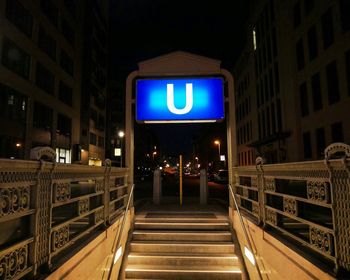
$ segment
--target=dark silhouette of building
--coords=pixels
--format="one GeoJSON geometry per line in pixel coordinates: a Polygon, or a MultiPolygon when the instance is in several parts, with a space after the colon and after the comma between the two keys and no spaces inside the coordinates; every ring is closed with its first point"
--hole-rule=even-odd
{"type": "Polygon", "coordinates": [[[350,143],[350,109],[350,21],[347,15],[350,3],[344,0],[331,0],[313,1],[309,0],[279,1],[267,1],[257,1],[255,8],[251,15],[247,30],[249,35],[245,49],[235,67],[234,72],[236,80],[236,108],[238,152],[240,165],[254,164],[256,155],[261,155],[269,163],[322,159],[324,148],[332,142],[341,142],[350,143]]]}

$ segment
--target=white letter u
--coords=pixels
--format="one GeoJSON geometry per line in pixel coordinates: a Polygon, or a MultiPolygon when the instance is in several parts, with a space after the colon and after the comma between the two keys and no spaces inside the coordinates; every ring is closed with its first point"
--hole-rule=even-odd
{"type": "Polygon", "coordinates": [[[174,104],[174,84],[167,84],[167,106],[170,112],[174,114],[181,115],[188,113],[192,109],[193,105],[193,94],[192,83],[186,83],[186,104],[184,108],[180,109],[176,108],[174,104]]]}

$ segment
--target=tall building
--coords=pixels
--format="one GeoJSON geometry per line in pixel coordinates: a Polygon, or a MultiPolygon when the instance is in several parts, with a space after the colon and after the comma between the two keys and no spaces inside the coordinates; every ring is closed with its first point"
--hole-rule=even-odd
{"type": "Polygon", "coordinates": [[[29,159],[31,148],[39,146],[49,146],[56,149],[58,162],[68,163],[72,162],[95,165],[101,165],[105,157],[107,73],[108,48],[107,37],[109,18],[108,1],[52,0],[25,1],[21,0],[0,1],[0,15],[1,27],[0,31],[1,49],[0,82],[1,100],[0,157],[29,159]]]}
{"type": "Polygon", "coordinates": [[[85,0],[83,6],[84,22],[83,33],[84,41],[83,45],[82,76],[81,123],[81,133],[80,142],[82,150],[82,163],[100,166],[105,159],[106,119],[107,77],[108,67],[107,63],[108,59],[108,43],[107,34],[109,30],[109,0],[100,1],[92,0],[85,0]]]}
{"type": "Polygon", "coordinates": [[[72,161],[71,149],[73,145],[79,143],[80,120],[81,74],[81,42],[80,38],[81,30],[81,11],[75,7],[75,1],[60,1],[46,0],[36,1],[2,0],[0,4],[0,55],[1,59],[0,68],[0,157],[29,159],[31,148],[38,146],[50,146],[57,150],[57,161],[68,163],[72,161]]]}
{"type": "Polygon", "coordinates": [[[117,166],[122,166],[122,161],[125,155],[125,147],[124,138],[119,136],[119,132],[125,132],[125,86],[119,82],[113,80],[108,81],[107,102],[108,104],[106,112],[107,117],[106,118],[107,122],[106,123],[106,158],[111,159],[112,165],[117,166]],[[122,155],[116,153],[117,149],[122,155]]]}
{"type": "Polygon", "coordinates": [[[249,35],[246,47],[235,67],[236,87],[237,136],[239,160],[240,165],[254,164],[255,155],[261,155],[270,163],[320,159],[324,157],[323,152],[325,147],[334,142],[350,143],[350,64],[350,18],[348,14],[350,10],[350,2],[346,0],[295,0],[291,1],[268,0],[264,1],[256,1],[255,10],[251,15],[247,31],[249,35]]]}

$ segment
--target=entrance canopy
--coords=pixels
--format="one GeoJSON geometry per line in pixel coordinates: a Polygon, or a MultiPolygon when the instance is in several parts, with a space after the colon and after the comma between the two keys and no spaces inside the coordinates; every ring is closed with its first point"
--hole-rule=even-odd
{"type": "Polygon", "coordinates": [[[125,137],[126,149],[126,165],[129,169],[129,181],[133,184],[134,136],[134,131],[133,127],[134,119],[141,123],[215,122],[227,119],[228,166],[231,180],[232,166],[237,165],[236,146],[236,138],[232,136],[236,130],[235,125],[235,103],[233,85],[233,79],[231,73],[220,67],[221,61],[181,51],[177,51],[138,63],[139,70],[130,73],[126,82],[126,133],[125,137]],[[135,103],[135,111],[133,107],[135,103]]]}

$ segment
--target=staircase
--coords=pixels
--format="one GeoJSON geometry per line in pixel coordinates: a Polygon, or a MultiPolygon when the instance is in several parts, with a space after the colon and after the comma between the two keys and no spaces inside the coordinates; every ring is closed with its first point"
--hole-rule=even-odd
{"type": "Polygon", "coordinates": [[[167,211],[165,212],[146,212],[137,214],[135,219],[134,230],[131,241],[129,245],[129,251],[121,278],[124,279],[174,279],[178,280],[187,279],[202,279],[200,280],[213,279],[217,280],[224,279],[244,279],[240,266],[240,261],[235,252],[235,245],[233,241],[226,214],[211,212],[196,212],[167,211]]]}

